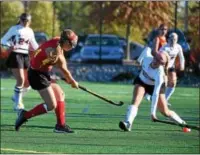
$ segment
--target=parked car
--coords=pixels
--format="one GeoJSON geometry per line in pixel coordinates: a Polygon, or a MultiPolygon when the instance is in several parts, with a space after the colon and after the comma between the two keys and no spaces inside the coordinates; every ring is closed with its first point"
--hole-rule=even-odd
{"type": "Polygon", "coordinates": [[[102,34],[101,47],[101,54],[100,51],[100,35],[98,34],[89,34],[86,39],[84,44],[80,52],[81,59],[82,61],[99,60],[100,58],[100,53],[101,55],[101,60],[110,61],[115,61],[122,62],[124,55],[122,47],[120,45],[118,37],[116,35],[102,34]]]}
{"type": "MultiPolygon", "coordinates": [[[[176,29],[176,32],[175,29],[169,29],[168,32],[167,37],[172,33],[174,32],[177,33],[178,37],[178,42],[181,46],[183,49],[184,54],[189,53],[190,49],[190,47],[184,34],[180,29],[176,29]]],[[[156,37],[158,33],[157,29],[154,29],[154,30],[150,32],[147,39],[147,43],[149,47],[152,47],[153,41],[155,37],[156,37]]]]}
{"type": "Polygon", "coordinates": [[[49,38],[47,34],[43,32],[34,32],[35,38],[38,44],[40,45],[48,40],[49,38]]]}
{"type": "Polygon", "coordinates": [[[135,60],[139,57],[143,50],[144,50],[145,46],[139,43],[135,42],[131,42],[130,45],[130,59],[135,60]]]}
{"type": "MultiPolygon", "coordinates": [[[[144,45],[141,44],[136,42],[130,42],[130,59],[135,60],[139,57],[144,48],[145,48],[144,45]]],[[[126,52],[127,44],[127,40],[123,37],[119,37],[120,44],[122,47],[124,51],[125,54],[126,52]]]]}

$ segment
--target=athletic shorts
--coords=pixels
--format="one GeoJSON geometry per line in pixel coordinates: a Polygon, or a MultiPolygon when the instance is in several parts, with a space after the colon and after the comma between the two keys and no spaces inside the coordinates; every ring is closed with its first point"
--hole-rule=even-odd
{"type": "Polygon", "coordinates": [[[168,67],[168,72],[176,72],[175,68],[173,67],[169,68],[168,67]]]}
{"type": "Polygon", "coordinates": [[[30,85],[33,88],[31,89],[37,90],[41,90],[50,86],[51,82],[51,80],[49,72],[43,72],[36,70],[33,69],[29,67],[28,72],[28,78],[30,85]]]}
{"type": "Polygon", "coordinates": [[[11,52],[6,62],[7,67],[10,68],[16,68],[23,69],[27,69],[29,65],[29,58],[28,54],[17,53],[15,52],[11,52]]]}
{"type": "MultiPolygon", "coordinates": [[[[138,75],[134,81],[134,85],[137,84],[143,86],[145,89],[145,93],[147,93],[152,96],[153,94],[154,89],[154,85],[149,85],[144,83],[139,77],[138,75]]],[[[165,92],[165,83],[163,83],[160,90],[160,94],[164,94],[165,92]]]]}

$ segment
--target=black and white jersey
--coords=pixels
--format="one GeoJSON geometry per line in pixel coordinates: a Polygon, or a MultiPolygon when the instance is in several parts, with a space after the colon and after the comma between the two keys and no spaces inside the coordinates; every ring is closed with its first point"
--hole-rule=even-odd
{"type": "Polygon", "coordinates": [[[175,44],[173,47],[169,45],[171,44],[168,43],[162,47],[161,48],[159,51],[162,52],[166,52],[168,53],[170,57],[169,66],[168,66],[169,68],[174,67],[175,64],[175,60],[177,56],[178,55],[180,59],[180,64],[182,69],[184,69],[185,65],[185,61],[183,53],[182,48],[179,44],[175,44]]]}
{"type": "Polygon", "coordinates": [[[28,54],[28,52],[31,45],[31,47],[34,51],[35,50],[38,48],[38,45],[35,39],[35,37],[33,31],[30,27],[23,27],[23,26],[19,24],[19,25],[12,26],[8,31],[3,37],[1,40],[1,44],[4,45],[11,47],[15,47],[14,48],[13,52],[19,53],[28,54]]]}
{"type": "Polygon", "coordinates": [[[155,115],[158,101],[160,90],[162,85],[165,81],[165,76],[164,67],[162,66],[157,67],[159,68],[153,68],[152,69],[151,64],[154,58],[153,57],[149,52],[151,51],[147,50],[140,56],[142,57],[137,58],[140,60],[137,62],[141,62],[141,66],[142,68],[139,75],[139,78],[146,84],[154,86],[154,90],[152,96],[151,113],[151,114],[155,115]]]}

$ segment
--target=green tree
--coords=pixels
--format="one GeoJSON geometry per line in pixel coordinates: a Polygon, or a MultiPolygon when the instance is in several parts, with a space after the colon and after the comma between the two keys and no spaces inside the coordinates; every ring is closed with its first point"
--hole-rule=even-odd
{"type": "MultiPolygon", "coordinates": [[[[50,36],[52,36],[53,28],[53,6],[52,2],[42,1],[33,1],[29,2],[29,12],[32,16],[32,22],[31,27],[32,27],[34,31],[39,31],[47,33],[50,36]]],[[[61,34],[60,33],[59,26],[59,21],[57,20],[57,16],[55,15],[55,30],[54,34],[57,35],[61,34]]]]}
{"type": "Polygon", "coordinates": [[[90,5],[85,6],[85,2],[66,1],[58,1],[60,2],[55,2],[55,6],[57,10],[59,21],[60,19],[60,29],[69,28],[71,28],[76,32],[80,34],[85,33],[90,33],[90,24],[91,22],[89,18],[91,7],[90,5]]]}
{"type": "Polygon", "coordinates": [[[16,2],[1,2],[1,21],[0,19],[1,23],[1,38],[2,36],[11,26],[16,24],[18,22],[20,14],[23,13],[24,10],[22,2],[18,1],[14,1],[16,2]]]}

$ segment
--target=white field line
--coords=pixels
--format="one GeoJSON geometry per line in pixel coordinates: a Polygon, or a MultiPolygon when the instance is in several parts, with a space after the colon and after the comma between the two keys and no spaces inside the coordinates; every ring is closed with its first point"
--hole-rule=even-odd
{"type": "Polygon", "coordinates": [[[1,151],[11,151],[16,153],[17,152],[30,153],[36,153],[39,154],[37,153],[44,154],[54,154],[51,152],[41,152],[29,150],[20,150],[8,148],[1,148],[1,151]]]}

